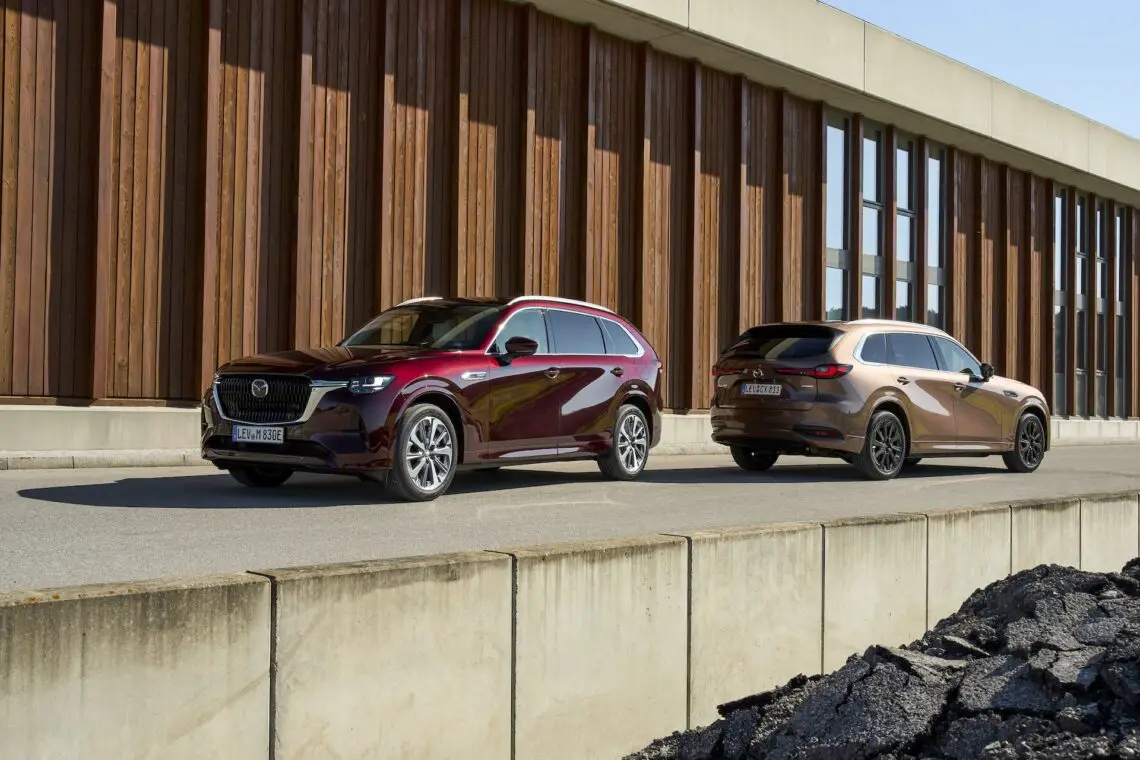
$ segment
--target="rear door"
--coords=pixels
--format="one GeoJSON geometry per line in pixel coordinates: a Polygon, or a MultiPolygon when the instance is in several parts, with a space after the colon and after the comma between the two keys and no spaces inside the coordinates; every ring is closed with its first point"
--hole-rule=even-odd
{"type": "MultiPolygon", "coordinates": [[[[886,333],[886,352],[891,371],[885,380],[904,402],[910,426],[912,452],[916,454],[951,449],[956,443],[956,410],[959,403],[954,383],[940,368],[933,345],[926,334],[912,332],[886,333]]],[[[868,336],[868,341],[878,336],[868,336]]]]}
{"type": "Polygon", "coordinates": [[[623,357],[607,355],[606,342],[600,320],[589,314],[565,309],[549,308],[547,315],[558,372],[559,387],[558,396],[560,453],[582,453],[600,451],[609,440],[616,411],[615,407],[629,360],[623,357]]]}
{"type": "Polygon", "coordinates": [[[722,408],[739,408],[793,411],[807,410],[815,400],[820,377],[815,368],[831,364],[830,350],[839,333],[826,325],[774,324],[755,327],[742,334],[721,356],[713,370],[716,380],[715,405],[722,408]]]}

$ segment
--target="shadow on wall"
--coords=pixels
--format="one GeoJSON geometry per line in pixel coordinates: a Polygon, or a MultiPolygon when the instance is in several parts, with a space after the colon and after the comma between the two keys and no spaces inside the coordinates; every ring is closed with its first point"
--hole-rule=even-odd
{"type": "MultiPolygon", "coordinates": [[[[380,485],[336,476],[299,476],[281,488],[269,491],[255,491],[239,485],[224,473],[163,478],[132,478],[106,483],[26,489],[19,492],[22,498],[79,506],[122,508],[227,510],[238,509],[290,509],[380,505],[390,503],[380,485]]],[[[670,468],[645,471],[639,482],[652,484],[711,485],[786,484],[854,481],[858,478],[848,464],[827,464],[779,467],[767,473],[746,473],[735,467],[670,468]]],[[[505,469],[498,472],[463,472],[443,500],[462,495],[602,481],[601,475],[591,467],[581,472],[560,472],[531,469],[505,469]]],[[[899,479],[923,478],[992,473],[993,469],[980,466],[939,465],[921,466],[902,474],[899,479]]]]}

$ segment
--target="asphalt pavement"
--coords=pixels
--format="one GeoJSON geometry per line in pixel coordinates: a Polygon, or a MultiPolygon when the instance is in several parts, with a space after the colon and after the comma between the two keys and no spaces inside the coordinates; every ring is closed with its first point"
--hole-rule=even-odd
{"type": "Polygon", "coordinates": [[[1039,471],[1028,476],[1008,473],[999,458],[930,461],[892,482],[866,482],[840,461],[787,458],[766,474],[739,471],[726,455],[652,457],[641,481],[617,484],[603,479],[592,462],[460,474],[450,493],[431,503],[413,504],[389,502],[380,486],[344,478],[299,475],[278,490],[255,491],[239,485],[224,473],[203,467],[0,472],[0,591],[179,577],[203,573],[253,570],[478,549],[494,549],[678,531],[964,506],[1046,496],[1140,489],[1140,445],[1054,448],[1039,471]]]}

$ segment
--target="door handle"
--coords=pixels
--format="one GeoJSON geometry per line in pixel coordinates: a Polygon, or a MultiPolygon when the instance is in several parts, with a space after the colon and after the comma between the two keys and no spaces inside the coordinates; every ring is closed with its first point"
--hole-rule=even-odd
{"type": "Polygon", "coordinates": [[[910,378],[903,377],[899,377],[898,379],[897,377],[897,382],[902,385],[906,385],[912,382],[908,379],[910,378]]]}
{"type": "Polygon", "coordinates": [[[960,392],[965,390],[967,386],[963,384],[959,383],[955,383],[954,386],[955,390],[960,391],[960,392]]]}
{"type": "Polygon", "coordinates": [[[610,372],[616,376],[621,377],[624,373],[624,369],[620,367],[614,367],[610,372]]]}
{"type": "Polygon", "coordinates": [[[557,377],[560,372],[560,369],[556,367],[552,367],[545,370],[545,374],[552,379],[557,377]]]}

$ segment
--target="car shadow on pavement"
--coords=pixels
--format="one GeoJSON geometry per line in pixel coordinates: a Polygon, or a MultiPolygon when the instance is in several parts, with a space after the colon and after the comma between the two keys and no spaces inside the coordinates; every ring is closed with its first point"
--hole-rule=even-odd
{"type": "MultiPolygon", "coordinates": [[[[388,497],[382,485],[346,477],[300,475],[277,489],[257,490],[241,486],[224,474],[167,477],[127,478],[107,483],[48,486],[19,490],[20,497],[43,502],[91,507],[157,509],[287,509],[362,506],[399,504],[388,497]]],[[[749,473],[734,466],[646,469],[638,481],[653,484],[718,485],[864,482],[850,465],[828,463],[815,465],[778,465],[768,472],[749,473]]],[[[591,469],[580,471],[555,471],[532,468],[459,473],[445,497],[580,483],[604,482],[601,474],[591,469]]],[[[959,476],[973,474],[992,474],[1000,470],[985,467],[935,464],[921,465],[898,476],[902,479],[959,476]]]]}

